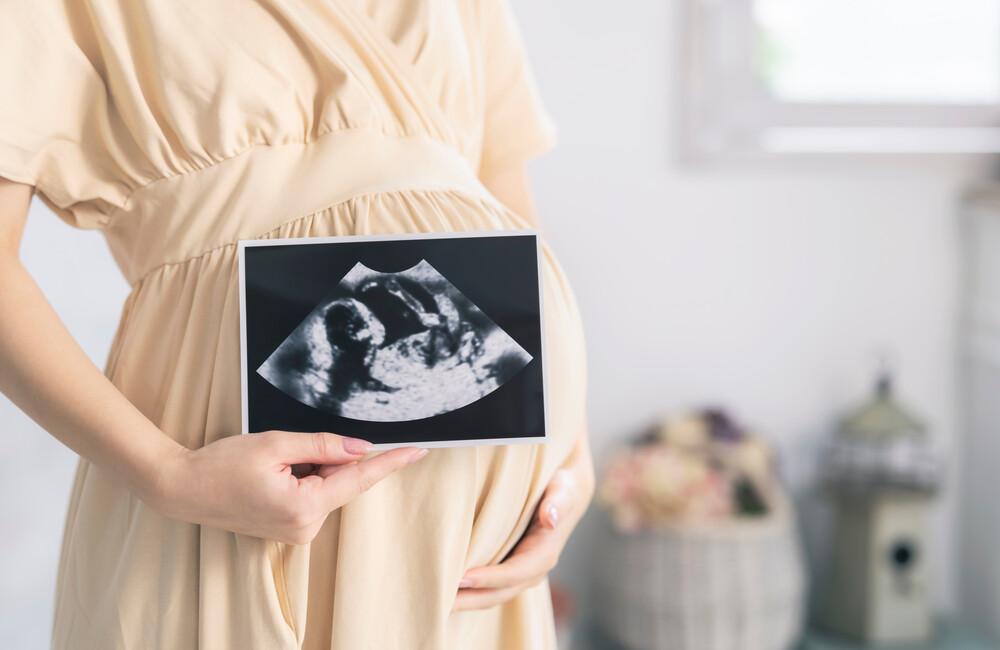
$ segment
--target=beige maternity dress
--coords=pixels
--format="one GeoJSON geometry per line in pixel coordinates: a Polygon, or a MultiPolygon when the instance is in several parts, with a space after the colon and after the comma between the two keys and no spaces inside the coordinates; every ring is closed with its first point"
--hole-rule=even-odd
{"type": "MultiPolygon", "coordinates": [[[[540,101],[507,0],[0,0],[0,176],[33,184],[40,199],[72,227],[101,230],[130,287],[104,373],[162,431],[192,448],[241,431],[237,239],[524,228],[531,225],[492,196],[478,180],[553,147],[554,125],[540,101]]],[[[334,648],[340,650],[373,649],[553,650],[555,640],[548,580],[491,609],[450,612],[459,580],[467,568],[501,561],[526,529],[548,482],[585,430],[585,349],[575,296],[548,244],[543,240],[543,299],[551,443],[437,449],[331,514],[319,536],[308,545],[292,546],[165,518],[127,492],[113,474],[80,460],[69,507],[56,590],[53,647],[144,650],[334,648]]],[[[66,273],[87,273],[66,259],[66,273]]]]}

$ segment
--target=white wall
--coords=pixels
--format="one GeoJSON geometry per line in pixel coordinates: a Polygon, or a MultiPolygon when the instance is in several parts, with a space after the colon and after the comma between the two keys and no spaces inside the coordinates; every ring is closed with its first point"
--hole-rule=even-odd
{"type": "MultiPolygon", "coordinates": [[[[901,395],[923,414],[936,431],[951,441],[956,419],[953,390],[957,260],[956,193],[972,173],[970,160],[873,162],[815,161],[797,165],[691,170],[674,162],[676,4],[645,0],[619,4],[514,0],[542,93],[560,128],[560,147],[532,164],[532,173],[543,226],[575,288],[585,322],[589,360],[589,405],[594,452],[599,463],[608,446],[665,411],[706,402],[723,403],[778,445],[786,474],[805,502],[813,449],[837,415],[867,394],[876,346],[889,343],[898,355],[901,395]]],[[[0,396],[2,502],[0,506],[0,646],[41,648],[47,643],[55,569],[75,457],[0,396]]],[[[99,234],[70,229],[36,201],[24,241],[22,257],[71,330],[99,367],[103,365],[127,290],[99,234]]],[[[944,608],[954,604],[952,558],[955,500],[950,486],[935,521],[936,601],[944,608]]],[[[553,576],[583,586],[591,552],[592,510],[570,542],[553,576]]],[[[811,540],[824,539],[822,509],[812,508],[805,523],[811,540]]]]}
{"type": "MultiPolygon", "coordinates": [[[[899,393],[957,453],[954,345],[958,264],[957,193],[971,177],[984,173],[991,161],[971,158],[821,159],[788,164],[690,168],[676,162],[678,4],[644,0],[616,5],[555,0],[542,3],[514,2],[542,94],[560,129],[560,147],[531,165],[542,223],[574,286],[585,319],[589,359],[589,408],[595,456],[663,412],[708,402],[725,404],[778,445],[785,473],[805,510],[804,523],[817,568],[827,534],[827,511],[809,490],[815,448],[842,412],[867,396],[875,370],[874,353],[887,344],[896,355],[899,393]]],[[[933,524],[936,603],[945,610],[954,607],[955,480],[947,487],[933,524]]],[[[588,535],[595,523],[592,509],[567,548],[553,576],[578,586],[586,583],[586,566],[601,560],[588,535]]]]}

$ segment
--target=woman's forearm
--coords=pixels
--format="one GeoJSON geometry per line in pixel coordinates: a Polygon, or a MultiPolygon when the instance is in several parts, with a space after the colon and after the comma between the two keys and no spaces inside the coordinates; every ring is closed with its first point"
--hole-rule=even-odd
{"type": "Polygon", "coordinates": [[[33,186],[0,178],[0,391],[45,430],[88,461],[103,469],[154,510],[172,519],[293,544],[304,544],[315,537],[330,512],[357,497],[390,474],[423,457],[416,446],[401,447],[370,455],[371,445],[329,432],[294,432],[271,430],[251,435],[228,435],[191,451],[168,436],[127,399],[81,349],[18,257],[33,190],[33,186]],[[291,469],[297,465],[313,465],[316,471],[300,478],[291,469]]]}
{"type": "Polygon", "coordinates": [[[14,253],[7,247],[0,255],[0,391],[44,429],[81,456],[115,475],[127,488],[146,501],[156,497],[161,486],[159,479],[164,461],[183,452],[184,448],[165,434],[131,403],[90,359],[71,335],[37,284],[14,253]]]}
{"type": "Polygon", "coordinates": [[[269,431],[250,436],[232,435],[191,451],[166,435],[127,399],[80,348],[28,272],[5,245],[0,247],[0,287],[0,391],[47,431],[87,460],[109,472],[146,504],[166,517],[293,544],[305,544],[317,534],[329,512],[354,498],[391,473],[420,458],[415,447],[395,448],[361,460],[370,448],[345,447],[346,438],[329,432],[308,433],[269,431]],[[292,473],[291,466],[297,463],[315,464],[320,470],[300,481],[292,473]]]}

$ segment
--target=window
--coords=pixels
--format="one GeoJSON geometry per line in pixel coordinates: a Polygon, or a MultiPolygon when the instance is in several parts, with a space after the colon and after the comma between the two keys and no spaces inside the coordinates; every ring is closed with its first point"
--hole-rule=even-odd
{"type": "Polygon", "coordinates": [[[695,0],[688,0],[684,33],[686,48],[684,143],[688,153],[698,156],[721,154],[751,155],[793,153],[1000,152],[1000,0],[695,0]]]}

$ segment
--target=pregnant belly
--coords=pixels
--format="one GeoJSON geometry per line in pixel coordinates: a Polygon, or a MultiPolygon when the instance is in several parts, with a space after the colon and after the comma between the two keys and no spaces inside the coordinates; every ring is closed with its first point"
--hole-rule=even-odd
{"type": "MultiPolygon", "coordinates": [[[[317,615],[328,626],[330,610],[348,620],[372,611],[394,611],[407,627],[446,617],[460,577],[467,568],[499,563],[511,552],[529,525],[545,488],[585,429],[586,364],[583,332],[576,301],[565,274],[547,242],[543,239],[541,265],[544,318],[544,364],[550,428],[547,443],[444,448],[432,450],[428,457],[385,478],[365,494],[331,513],[324,530],[309,547],[291,547],[258,562],[256,548],[239,538],[240,560],[232,562],[229,537],[205,530],[194,542],[213,567],[231,567],[233,574],[222,582],[248,585],[241,594],[270,603],[267,615],[279,623],[285,611],[274,594],[284,592],[294,621],[317,615]]],[[[192,449],[240,431],[241,407],[239,300],[236,245],[221,246],[187,260],[154,268],[137,283],[125,304],[106,370],[114,383],[162,430],[192,449]]],[[[525,224],[497,203],[446,190],[414,190],[366,194],[283,224],[263,234],[267,238],[519,228],[525,224]]],[[[199,553],[187,547],[171,547],[170,552],[199,553]]]]}

